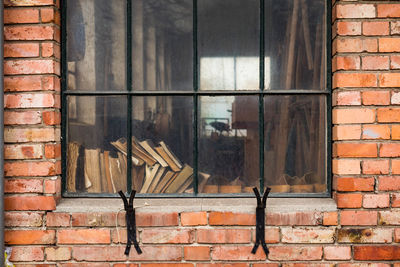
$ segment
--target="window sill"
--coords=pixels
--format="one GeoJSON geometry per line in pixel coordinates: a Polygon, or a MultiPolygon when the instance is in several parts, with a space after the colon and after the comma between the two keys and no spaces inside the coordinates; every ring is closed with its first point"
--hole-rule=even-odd
{"type": "MultiPolygon", "coordinates": [[[[161,212],[182,212],[205,211],[218,211],[248,213],[254,213],[256,205],[256,198],[209,198],[183,199],[175,198],[173,199],[135,199],[134,206],[138,212],[144,213],[161,212]]],[[[333,211],[337,211],[337,206],[334,200],[330,198],[269,198],[267,201],[267,212],[291,212],[316,211],[320,212],[333,211]]],[[[94,198],[64,198],[57,204],[56,212],[117,212],[124,207],[121,199],[105,198],[98,199],[94,198]]]]}

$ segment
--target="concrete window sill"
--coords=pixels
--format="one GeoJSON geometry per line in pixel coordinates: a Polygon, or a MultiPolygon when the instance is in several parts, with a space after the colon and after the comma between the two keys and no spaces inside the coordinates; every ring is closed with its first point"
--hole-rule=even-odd
{"type": "MultiPolygon", "coordinates": [[[[229,212],[254,213],[256,206],[256,198],[195,198],[191,199],[183,198],[174,198],[172,199],[135,199],[134,206],[138,212],[144,213],[159,212],[182,212],[205,211],[220,211],[229,212]]],[[[337,206],[334,200],[330,198],[271,198],[267,200],[267,212],[294,212],[315,211],[319,212],[336,211],[337,206]]],[[[56,212],[117,212],[124,207],[121,199],[115,198],[63,198],[56,207],[56,212]]]]}

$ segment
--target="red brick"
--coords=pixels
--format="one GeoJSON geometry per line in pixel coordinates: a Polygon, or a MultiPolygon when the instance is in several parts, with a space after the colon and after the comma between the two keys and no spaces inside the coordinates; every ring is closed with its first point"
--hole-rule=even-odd
{"type": "Polygon", "coordinates": [[[70,225],[70,216],[68,213],[64,213],[48,212],[46,215],[46,223],[47,227],[69,227],[70,225]]]}
{"type": "Polygon", "coordinates": [[[362,173],[365,174],[388,174],[389,172],[389,160],[363,160],[362,163],[362,173]]]}
{"type": "Polygon", "coordinates": [[[390,103],[390,91],[365,91],[363,92],[362,93],[362,99],[363,105],[389,105],[390,103]]]}
{"type": "Polygon", "coordinates": [[[336,195],[337,199],[337,204],[338,208],[360,208],[362,205],[362,195],[360,194],[338,194],[336,195]]]}
{"type": "Polygon", "coordinates": [[[342,91],[333,94],[336,105],[361,105],[361,96],[360,92],[356,91],[342,91]]]}
{"type": "Polygon", "coordinates": [[[338,213],[336,212],[324,212],[323,215],[323,225],[329,226],[332,225],[338,225],[338,213]]]}
{"type": "Polygon", "coordinates": [[[400,207],[400,194],[398,193],[395,193],[391,194],[391,206],[394,208],[396,208],[400,207]]]}
{"type": "Polygon", "coordinates": [[[400,140],[400,125],[392,125],[392,140],[400,140]]]}
{"type": "Polygon", "coordinates": [[[35,91],[40,90],[42,89],[41,82],[41,77],[39,76],[17,76],[15,77],[4,77],[4,89],[6,92],[9,91],[35,91]]]}
{"type": "Polygon", "coordinates": [[[334,109],[333,112],[332,117],[334,125],[335,124],[356,123],[371,123],[375,122],[375,110],[366,108],[342,108],[340,109],[334,109]]]}
{"type": "Polygon", "coordinates": [[[140,266],[147,267],[194,267],[194,264],[192,263],[144,263],[140,266]]]}
{"type": "Polygon", "coordinates": [[[298,225],[305,225],[303,226],[312,225],[310,226],[317,225],[321,225],[323,220],[322,216],[323,214],[319,212],[290,212],[286,213],[278,212],[268,212],[266,216],[266,224],[275,226],[278,225],[291,225],[289,226],[298,225]]]}
{"type": "Polygon", "coordinates": [[[363,207],[366,208],[385,208],[389,207],[389,202],[390,202],[389,198],[389,194],[365,194],[363,197],[363,207]]]}
{"type": "Polygon", "coordinates": [[[332,66],[334,71],[337,70],[355,70],[360,69],[360,57],[356,56],[335,56],[333,59],[332,66]]]}
{"type": "Polygon", "coordinates": [[[7,193],[42,193],[43,191],[43,181],[38,179],[6,179],[4,185],[4,191],[7,193]]]}
{"type": "Polygon", "coordinates": [[[377,6],[377,13],[378,17],[400,17],[400,6],[397,4],[380,4],[378,5],[377,6]]]}
{"type": "Polygon", "coordinates": [[[360,160],[346,159],[334,159],[332,162],[332,170],[334,174],[346,174],[344,175],[353,174],[359,174],[361,173],[360,160]]]}
{"type": "MultiPolygon", "coordinates": [[[[280,239],[280,233],[279,228],[266,227],[265,230],[265,240],[267,244],[279,243],[280,239]]],[[[252,235],[252,239],[254,243],[256,239],[255,233],[256,235],[255,230],[252,235]]]]}
{"type": "Polygon", "coordinates": [[[340,4],[336,5],[336,14],[337,18],[374,18],[375,16],[375,6],[371,4],[355,4],[339,5],[340,4]]]}
{"type": "Polygon", "coordinates": [[[184,247],[184,259],[186,260],[201,261],[205,261],[210,259],[210,247],[206,246],[194,246],[192,247],[184,247]]]}
{"type": "Polygon", "coordinates": [[[334,243],[335,239],[335,228],[281,228],[282,238],[282,243],[334,243]]]}
{"type": "Polygon", "coordinates": [[[49,261],[66,261],[71,259],[71,248],[67,247],[46,247],[45,250],[46,259],[49,261]]]}
{"type": "Polygon", "coordinates": [[[250,229],[218,229],[212,228],[214,229],[197,229],[197,242],[200,243],[249,243],[251,240],[251,233],[250,229]]]}
{"type": "Polygon", "coordinates": [[[357,140],[361,139],[361,125],[335,125],[333,128],[332,132],[333,136],[333,140],[357,140]]]}
{"type": "Polygon", "coordinates": [[[344,225],[376,225],[377,223],[377,212],[375,211],[351,211],[343,210],[345,211],[341,211],[340,220],[341,224],[344,225]]]}
{"type": "MultiPolygon", "coordinates": [[[[400,87],[400,73],[383,73],[379,74],[379,81],[380,87],[400,87]]],[[[400,42],[399,43],[400,45],[400,42]]]]}
{"type": "MultiPolygon", "coordinates": [[[[379,52],[400,52],[400,46],[399,48],[400,42],[400,38],[379,38],[378,40],[379,48],[379,52]]],[[[381,75],[386,75],[391,73],[386,73],[388,74],[383,74],[381,75]]],[[[382,85],[380,86],[384,86],[386,85],[382,85]]]]}
{"type": "MultiPolygon", "coordinates": [[[[245,263],[197,263],[197,267],[249,267],[249,264],[245,263]]],[[[265,265],[267,264],[262,264],[258,266],[257,264],[253,264],[253,267],[257,267],[255,266],[262,267],[279,267],[277,266],[272,266],[271,264],[265,265]]]]}
{"type": "Polygon", "coordinates": [[[42,226],[43,222],[43,214],[35,212],[5,212],[5,217],[4,222],[5,226],[12,227],[37,227],[42,226]]]}
{"type": "Polygon", "coordinates": [[[58,59],[60,59],[60,46],[56,44],[52,43],[43,43],[42,46],[42,56],[45,57],[54,57],[58,59]]]}
{"type": "Polygon", "coordinates": [[[54,26],[6,26],[4,29],[4,36],[5,40],[54,40],[55,30],[54,26]]]}
{"type": "Polygon", "coordinates": [[[377,118],[378,122],[400,122],[400,108],[379,108],[377,111],[377,118]]]}
{"type": "Polygon", "coordinates": [[[56,22],[56,24],[59,24],[59,21],[56,21],[56,13],[54,9],[55,8],[43,8],[40,10],[41,18],[41,22],[44,23],[56,22]]]}
{"type": "Polygon", "coordinates": [[[60,91],[60,80],[58,77],[50,76],[43,76],[42,78],[43,90],[49,90],[60,91]]]}
{"type": "Polygon", "coordinates": [[[49,194],[53,194],[60,193],[61,191],[61,179],[48,179],[44,180],[44,193],[49,194]]]}
{"type": "Polygon", "coordinates": [[[212,253],[211,258],[214,260],[244,261],[265,260],[266,258],[265,254],[262,249],[258,249],[256,253],[257,254],[252,254],[251,251],[252,250],[252,246],[238,246],[234,245],[236,246],[216,246],[212,247],[212,253]]]}
{"type": "Polygon", "coordinates": [[[371,125],[373,124],[369,125],[363,125],[362,138],[363,139],[390,139],[390,126],[388,125],[379,124],[371,125]]]}
{"type": "Polygon", "coordinates": [[[161,243],[180,244],[184,244],[193,243],[195,238],[194,237],[194,231],[190,229],[143,229],[141,235],[141,239],[143,243],[161,243]]]}
{"type": "Polygon", "coordinates": [[[51,74],[53,73],[59,75],[60,73],[60,64],[52,59],[45,59],[35,60],[6,60],[4,64],[4,72],[6,75],[27,74],[51,74]]]}
{"type": "Polygon", "coordinates": [[[56,141],[56,132],[54,128],[8,128],[8,126],[5,130],[4,135],[5,142],[10,143],[35,142],[45,142],[56,141]]]}
{"type": "MultiPolygon", "coordinates": [[[[100,226],[104,227],[109,226],[114,226],[115,228],[116,222],[116,213],[106,212],[91,213],[87,212],[88,213],[73,213],[72,216],[72,225],[73,227],[80,226],[87,226],[91,227],[100,226]]],[[[118,221],[118,225],[123,226],[125,226],[125,214],[121,212],[122,213],[119,213],[118,221]]]]}
{"type": "Polygon", "coordinates": [[[57,237],[57,243],[60,244],[106,244],[111,243],[111,239],[110,230],[106,229],[69,229],[65,230],[58,230],[57,237]]]}
{"type": "Polygon", "coordinates": [[[10,245],[18,245],[49,244],[55,244],[55,231],[53,230],[6,230],[4,236],[5,240],[5,244],[10,245]]]}
{"type": "Polygon", "coordinates": [[[391,104],[398,105],[400,104],[400,92],[393,92],[392,90],[391,100],[391,104]]]}
{"type": "Polygon", "coordinates": [[[380,145],[380,153],[379,153],[381,157],[399,157],[400,155],[400,144],[394,143],[386,143],[380,145]]]}
{"type": "Polygon", "coordinates": [[[379,177],[379,184],[378,189],[382,191],[400,190],[400,176],[389,176],[391,177],[381,176],[383,177],[379,177]]]}
{"type": "Polygon", "coordinates": [[[349,88],[356,87],[377,87],[377,79],[376,74],[368,73],[334,73],[333,78],[333,86],[334,88],[341,87],[345,87],[349,88]]]}
{"type": "Polygon", "coordinates": [[[400,225],[400,212],[396,210],[397,211],[379,211],[379,220],[378,220],[380,225],[400,225]]]}
{"type": "Polygon", "coordinates": [[[55,210],[56,205],[55,200],[53,196],[7,196],[4,198],[4,202],[5,210],[55,210]]]}
{"type": "Polygon", "coordinates": [[[36,247],[30,246],[14,246],[12,249],[10,260],[16,262],[26,262],[39,261],[43,261],[44,259],[44,248],[35,246],[36,247]]]}
{"type": "Polygon", "coordinates": [[[393,229],[375,228],[342,228],[338,230],[337,241],[340,243],[391,243],[392,241],[393,229]]]}
{"type": "Polygon", "coordinates": [[[339,157],[376,157],[377,155],[377,145],[373,143],[335,143],[334,146],[334,154],[335,154],[339,157]]]}
{"type": "Polygon", "coordinates": [[[347,246],[326,246],[328,247],[324,247],[324,256],[325,260],[350,260],[351,258],[351,247],[347,246]]]}
{"type": "Polygon", "coordinates": [[[396,21],[391,21],[390,24],[390,30],[391,32],[390,31],[391,35],[393,35],[400,34],[400,25],[399,21],[395,20],[396,21]]]}
{"type": "Polygon", "coordinates": [[[5,0],[4,3],[5,6],[35,6],[50,5],[54,5],[54,0],[17,0],[19,1],[11,0],[5,0]]]}
{"type": "Polygon", "coordinates": [[[364,24],[362,25],[363,29],[363,35],[389,35],[389,22],[387,21],[367,21],[362,23],[364,24]]]}
{"type": "Polygon", "coordinates": [[[39,144],[26,145],[22,145],[16,144],[18,145],[5,145],[4,148],[4,153],[5,159],[38,159],[43,158],[43,145],[39,144]]]}
{"type": "Polygon", "coordinates": [[[61,155],[61,144],[46,144],[45,147],[45,157],[48,159],[59,158],[61,155]]]}
{"type": "Polygon", "coordinates": [[[179,222],[179,218],[178,213],[137,213],[136,218],[136,222],[137,226],[178,226],[179,222]]]}
{"type": "Polygon", "coordinates": [[[35,43],[14,43],[10,44],[5,44],[4,47],[4,57],[38,57],[39,55],[39,44],[35,43]]]}
{"type": "Polygon", "coordinates": [[[373,191],[375,182],[374,178],[347,178],[343,177],[345,178],[338,178],[337,181],[337,190],[340,191],[373,191]]]}
{"type": "Polygon", "coordinates": [[[378,40],[374,38],[363,39],[357,38],[336,38],[333,42],[333,50],[335,50],[339,53],[346,53],[367,52],[377,52],[378,48],[378,40]]]}
{"type": "Polygon", "coordinates": [[[47,125],[60,125],[61,123],[61,113],[57,111],[44,111],[42,114],[43,118],[43,122],[47,125]]]}
{"type": "Polygon", "coordinates": [[[392,174],[400,174],[400,160],[396,159],[392,159],[392,174]]]}
{"type": "MultiPolygon", "coordinates": [[[[73,247],[73,258],[78,261],[125,261],[126,257],[124,254],[125,246],[92,246],[88,247],[82,246],[73,247]]],[[[128,259],[134,261],[180,261],[182,258],[182,248],[175,246],[141,246],[143,253],[139,254],[131,252],[128,259]]]]}
{"type": "Polygon", "coordinates": [[[276,246],[274,247],[269,247],[270,252],[268,256],[269,261],[270,260],[282,260],[289,261],[300,260],[298,261],[305,260],[309,261],[312,260],[321,260],[322,258],[322,246],[312,247],[289,246],[276,246]]]}
{"type": "Polygon", "coordinates": [[[396,260],[400,260],[400,246],[392,246],[386,245],[388,246],[357,246],[353,248],[354,252],[354,259],[357,260],[392,260],[390,261],[396,260]]]}
{"type": "MultiPolygon", "coordinates": [[[[398,55],[391,55],[390,58],[390,69],[400,69],[400,56],[398,55]]],[[[400,30],[400,26],[399,24],[399,28],[400,30]]]]}
{"type": "Polygon", "coordinates": [[[4,24],[25,23],[38,23],[39,21],[39,9],[25,8],[23,9],[4,9],[4,24]]]}
{"type": "Polygon", "coordinates": [[[113,267],[139,267],[139,264],[114,264],[113,267]]]}
{"type": "MultiPolygon", "coordinates": [[[[110,264],[108,263],[85,263],[79,262],[81,263],[58,263],[58,266],[63,267],[110,267],[110,264]]],[[[116,264],[112,266],[127,267],[127,266],[132,267],[138,267],[138,265],[134,264],[129,265],[123,264],[116,264]]]]}
{"type": "Polygon", "coordinates": [[[312,263],[309,262],[305,263],[284,263],[283,262],[282,267],[332,267],[335,265],[328,263],[325,264],[321,263],[312,263]]]}
{"type": "Polygon", "coordinates": [[[337,21],[336,24],[336,33],[339,35],[361,35],[361,22],[347,21],[337,21]]]}
{"type": "MultiPolygon", "coordinates": [[[[4,100],[5,102],[5,107],[8,108],[26,108],[55,107],[56,103],[55,102],[55,95],[50,93],[50,94],[46,93],[42,94],[43,93],[35,94],[28,94],[24,93],[26,94],[18,94],[6,95],[4,100]]],[[[49,120],[47,122],[51,123],[51,118],[48,118],[48,114],[45,119],[49,120]]]]}
{"type": "Polygon", "coordinates": [[[192,226],[203,225],[207,225],[207,212],[185,212],[181,213],[181,222],[182,226],[192,226]]]}
{"type": "Polygon", "coordinates": [[[9,111],[5,111],[4,114],[4,124],[7,125],[23,125],[36,124],[40,124],[41,122],[41,115],[40,111],[25,111],[19,112],[9,111]]]}
{"type": "Polygon", "coordinates": [[[4,165],[4,172],[5,176],[52,176],[58,174],[59,174],[57,170],[55,162],[6,162],[4,165]]]}
{"type": "Polygon", "coordinates": [[[209,215],[209,224],[212,225],[254,225],[255,223],[255,214],[234,213],[232,212],[211,212],[209,215]]]}

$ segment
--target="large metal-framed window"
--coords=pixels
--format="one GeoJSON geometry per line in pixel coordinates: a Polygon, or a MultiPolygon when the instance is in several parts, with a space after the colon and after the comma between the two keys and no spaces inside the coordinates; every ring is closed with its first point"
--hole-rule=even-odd
{"type": "MultiPolygon", "coordinates": [[[[137,115],[137,107],[141,105],[167,105],[170,100],[169,108],[175,108],[181,102],[170,99],[185,99],[190,102],[191,112],[190,116],[191,126],[182,130],[191,139],[186,142],[188,149],[182,157],[190,161],[193,182],[188,190],[178,193],[159,194],[142,192],[138,197],[248,197],[252,194],[247,187],[256,186],[262,189],[266,186],[275,186],[274,181],[283,179],[275,174],[283,172],[288,186],[281,188],[279,183],[271,197],[329,197],[331,186],[331,144],[331,117],[330,26],[330,1],[289,0],[285,1],[270,0],[236,1],[212,0],[153,1],[129,0],[107,1],[72,0],[62,2],[62,155],[63,193],[64,197],[116,197],[114,182],[108,191],[106,186],[96,191],[85,190],[89,166],[109,171],[102,163],[93,164],[88,158],[95,149],[102,159],[112,157],[105,148],[85,149],[71,146],[74,136],[92,135],[96,131],[100,131],[100,135],[111,135],[103,129],[121,128],[127,144],[137,141],[137,131],[142,131],[144,124],[136,125],[136,117],[146,117],[146,114],[137,115]],[[155,89],[137,82],[137,41],[146,29],[148,20],[141,18],[153,11],[167,18],[154,23],[155,27],[170,27],[158,25],[171,23],[171,12],[184,13],[190,10],[191,60],[191,88],[187,89],[187,79],[182,77],[183,90],[176,86],[168,86],[154,78],[155,89]],[[251,145],[256,147],[241,164],[258,176],[257,182],[246,187],[242,183],[240,191],[206,191],[199,186],[204,178],[204,169],[215,150],[205,153],[205,147],[217,146],[216,140],[226,140],[242,135],[248,137],[251,133],[256,140],[256,145],[244,137],[238,153],[244,155],[251,145]],[[246,10],[247,3],[255,8],[241,17],[227,18],[233,27],[241,24],[240,20],[255,15],[257,44],[244,44],[239,49],[253,49],[247,46],[256,46],[257,55],[248,52],[230,53],[215,51],[203,44],[217,42],[222,32],[214,31],[215,22],[223,24],[220,18],[233,10],[246,10]],[[72,119],[87,113],[96,112],[100,102],[104,113],[124,113],[122,121],[113,117],[98,124],[88,116],[82,121],[72,119]],[[207,107],[225,102],[224,108],[233,115],[230,121],[204,111],[207,107]],[[116,24],[105,25],[94,15],[101,13],[103,17],[112,16],[116,5],[123,15],[116,24]],[[95,61],[94,67],[79,67],[76,63],[87,53],[92,53],[93,58],[115,58],[111,60],[95,61]],[[315,160],[319,173],[315,174],[304,170],[296,172],[298,157],[305,164],[315,160]],[[90,51],[88,32],[78,26],[92,24],[97,51],[90,51]],[[103,80],[95,84],[95,88],[85,81],[94,72],[103,80]],[[276,28],[280,22],[273,22],[277,18],[285,22],[285,32],[281,36],[276,28]],[[113,68],[119,59],[118,73],[108,76],[104,69],[113,68]],[[314,22],[312,18],[313,5],[323,7],[314,12],[322,13],[314,22]],[[80,162],[88,166],[79,171],[70,166],[80,162]],[[69,183],[71,168],[73,169],[74,188],[72,191],[69,183]],[[110,42],[107,32],[118,28],[110,42]],[[85,12],[92,13],[95,19],[85,20],[85,12]],[[313,175],[320,178],[309,190],[313,175]],[[277,150],[283,150],[280,160],[275,161],[277,150]],[[302,64],[308,64],[308,71],[301,73],[302,64]],[[282,13],[279,5],[287,5],[288,11],[282,13]],[[80,86],[72,85],[75,79],[81,79],[80,86]],[[79,179],[83,190],[75,190],[79,179]],[[140,18],[142,24],[139,31],[135,28],[140,18]],[[284,143],[275,144],[281,134],[284,143]],[[86,131],[89,125],[93,125],[94,132],[86,131]],[[276,41],[286,40],[285,44],[275,45],[276,41]],[[240,118],[256,114],[251,120],[240,118]],[[122,43],[124,47],[123,52],[116,47],[122,43]],[[314,78],[314,82],[310,82],[307,72],[314,78]],[[277,119],[286,122],[276,126],[277,119]],[[305,185],[298,190],[292,190],[298,185],[305,185]],[[222,68],[222,75],[214,74],[222,68]],[[233,73],[234,79],[225,78],[233,73]],[[296,46],[303,46],[302,50],[296,50],[296,46]],[[228,10],[223,15],[217,11],[228,10]],[[281,73],[277,65],[286,71],[281,73]],[[252,161],[258,162],[253,169],[252,161]],[[86,44],[84,48],[79,46],[82,42],[86,44]],[[77,154],[74,160],[71,151],[77,154]],[[142,11],[138,13],[138,4],[142,11]],[[101,50],[99,46],[109,48],[101,50]],[[75,76],[80,70],[80,77],[75,76]],[[107,2],[103,8],[98,7],[107,2]],[[313,24],[309,25],[309,17],[313,24]]],[[[134,170],[137,162],[126,159],[135,158],[135,147],[127,145],[125,151],[125,191],[137,190],[133,176],[138,175],[134,170]]],[[[153,59],[160,65],[159,43],[150,43],[158,57],[143,53],[140,65],[141,75],[152,75],[150,69],[142,63],[153,59]]],[[[187,31],[186,26],[178,23],[186,18],[179,17],[173,26],[176,31],[187,31]]],[[[162,74],[173,76],[173,72],[188,73],[181,69],[172,69],[162,74]]],[[[240,41],[226,36],[223,45],[240,41]]],[[[240,176],[230,178],[226,184],[235,185],[240,176]]],[[[227,161],[226,169],[235,168],[231,161],[227,161]]],[[[148,115],[156,120],[160,119],[157,114],[148,115]]],[[[175,67],[179,60],[169,64],[175,67]]],[[[188,48],[183,46],[171,51],[188,48]]]]}

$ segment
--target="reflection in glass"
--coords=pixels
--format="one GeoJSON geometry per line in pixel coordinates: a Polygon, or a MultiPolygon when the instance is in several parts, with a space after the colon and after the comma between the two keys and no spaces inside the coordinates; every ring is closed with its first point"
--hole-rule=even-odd
{"type": "Polygon", "coordinates": [[[192,97],[174,96],[156,96],[141,97],[135,96],[133,99],[132,143],[132,156],[136,159],[133,165],[132,177],[133,181],[133,189],[140,193],[194,193],[193,188],[193,117],[192,119],[193,108],[192,97]]]}
{"type": "Polygon", "coordinates": [[[133,90],[191,90],[193,86],[192,78],[193,74],[192,37],[192,0],[166,1],[156,1],[132,0],[132,23],[133,39],[132,48],[133,62],[132,66],[133,86],[133,90]]]}
{"type": "Polygon", "coordinates": [[[234,90],[259,89],[259,1],[255,0],[198,0],[198,42],[200,70],[200,90],[234,90]]]}
{"type": "Polygon", "coordinates": [[[127,132],[126,125],[126,110],[127,104],[126,97],[100,97],[78,96],[69,96],[67,100],[69,108],[73,107],[76,112],[74,116],[68,115],[67,128],[68,135],[67,146],[67,192],[73,193],[77,192],[100,193],[115,193],[120,190],[126,191],[127,171],[127,167],[126,156],[114,147],[111,143],[121,137],[126,137],[127,132]],[[85,108],[86,103],[94,108],[90,110],[85,108]]]}
{"type": "Polygon", "coordinates": [[[126,5],[124,0],[117,0],[113,1],[103,0],[68,0],[67,9],[67,32],[68,90],[102,91],[113,90],[126,90],[126,50],[125,46],[126,40],[126,5]]]}
{"type": "Polygon", "coordinates": [[[264,96],[265,142],[264,147],[265,185],[272,187],[272,192],[281,193],[293,192],[294,193],[301,193],[326,192],[326,176],[325,172],[326,152],[326,105],[325,96],[297,95],[291,96],[264,96]]]}
{"type": "Polygon", "coordinates": [[[257,96],[224,96],[216,97],[200,96],[200,107],[199,134],[199,154],[198,158],[199,162],[199,193],[232,193],[251,192],[252,186],[258,186],[259,180],[259,175],[258,146],[259,142],[258,133],[258,111],[249,113],[248,104],[253,101],[257,103],[257,96]]]}
{"type": "Polygon", "coordinates": [[[326,0],[282,0],[280,1],[266,1],[265,4],[265,56],[270,57],[271,63],[270,73],[271,79],[271,85],[266,89],[282,89],[325,90],[325,75],[326,65],[325,61],[326,19],[326,0]]]}

